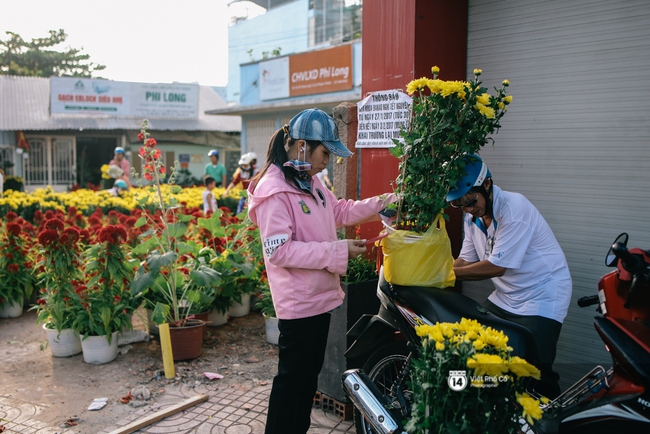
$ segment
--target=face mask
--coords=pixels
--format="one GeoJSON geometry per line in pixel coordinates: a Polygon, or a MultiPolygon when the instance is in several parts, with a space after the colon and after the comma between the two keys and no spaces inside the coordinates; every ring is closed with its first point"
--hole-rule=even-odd
{"type": "Polygon", "coordinates": [[[298,155],[298,159],[289,160],[282,165],[286,167],[290,167],[299,172],[304,172],[308,171],[312,169],[312,164],[306,161],[306,151],[303,146],[301,149],[304,155],[304,160],[300,160],[300,151],[298,155]]]}

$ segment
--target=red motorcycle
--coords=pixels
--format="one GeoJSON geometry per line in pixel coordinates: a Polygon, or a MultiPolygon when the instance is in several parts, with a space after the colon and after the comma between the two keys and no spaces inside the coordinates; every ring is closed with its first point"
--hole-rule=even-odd
{"type": "MultiPolygon", "coordinates": [[[[650,433],[650,250],[627,249],[628,235],[624,233],[617,238],[607,254],[606,265],[618,268],[599,279],[598,295],[584,297],[577,301],[580,307],[598,305],[594,326],[612,357],[612,367],[597,366],[559,396],[546,404],[544,416],[532,426],[524,425],[521,432],[543,433],[650,433]]],[[[433,288],[403,287],[389,284],[380,276],[377,294],[381,302],[380,312],[362,317],[347,334],[355,340],[346,353],[346,357],[366,361],[362,369],[347,370],[343,375],[343,388],[355,406],[355,421],[358,434],[406,434],[402,426],[409,417],[413,396],[408,385],[411,358],[421,343],[415,332],[415,325],[459,321],[462,317],[475,319],[484,324],[504,331],[516,353],[530,361],[536,360],[536,351],[530,331],[519,325],[488,314],[476,301],[455,292],[433,288]]]]}

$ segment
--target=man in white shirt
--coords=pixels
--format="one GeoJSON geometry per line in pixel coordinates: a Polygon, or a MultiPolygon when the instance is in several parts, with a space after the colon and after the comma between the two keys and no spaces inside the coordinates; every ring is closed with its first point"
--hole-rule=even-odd
{"type": "Polygon", "coordinates": [[[451,206],[465,211],[464,222],[464,239],[461,251],[453,265],[457,280],[480,280],[491,279],[495,286],[495,290],[484,304],[487,309],[497,316],[516,322],[530,329],[537,343],[540,356],[539,367],[542,373],[542,380],[535,388],[540,393],[554,399],[560,392],[558,383],[559,377],[552,369],[562,323],[567,313],[572,291],[572,281],[564,254],[552,231],[543,217],[532,203],[521,194],[504,191],[494,185],[488,168],[478,155],[468,155],[465,175],[448,194],[447,199],[451,206]]]}

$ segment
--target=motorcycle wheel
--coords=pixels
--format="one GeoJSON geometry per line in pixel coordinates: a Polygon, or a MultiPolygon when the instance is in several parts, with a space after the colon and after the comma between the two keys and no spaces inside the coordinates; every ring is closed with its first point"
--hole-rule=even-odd
{"type": "MultiPolygon", "coordinates": [[[[363,370],[382,394],[392,400],[390,393],[393,384],[396,380],[403,367],[409,353],[406,342],[391,342],[376,350],[368,359],[364,365],[363,370]]],[[[354,421],[357,434],[377,434],[365,419],[361,413],[355,407],[354,412],[354,421]]],[[[412,400],[412,394],[405,381],[402,389],[409,402],[408,404],[409,408],[412,400]]]]}

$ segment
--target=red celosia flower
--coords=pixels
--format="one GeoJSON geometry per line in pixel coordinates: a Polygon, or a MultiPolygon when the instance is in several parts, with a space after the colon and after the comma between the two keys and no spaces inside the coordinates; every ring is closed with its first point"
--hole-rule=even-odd
{"type": "Polygon", "coordinates": [[[117,302],[121,301],[121,297],[117,295],[116,295],[113,297],[115,302],[117,302]]]}
{"type": "Polygon", "coordinates": [[[39,243],[44,246],[48,246],[54,243],[58,240],[59,236],[56,230],[50,229],[46,229],[39,233],[38,238],[39,243]]]}
{"type": "Polygon", "coordinates": [[[63,234],[63,235],[67,235],[69,238],[68,243],[69,241],[69,245],[72,245],[78,242],[80,238],[80,230],[74,227],[69,227],[64,229],[63,234]]]}
{"type": "Polygon", "coordinates": [[[63,221],[57,218],[51,218],[47,220],[46,221],[44,227],[46,229],[50,229],[54,230],[59,231],[63,230],[65,226],[63,221]]]}
{"type": "Polygon", "coordinates": [[[37,300],[37,304],[44,305],[46,304],[46,300],[42,298],[41,298],[37,300]]]}
{"type": "Polygon", "coordinates": [[[15,222],[10,222],[12,223],[7,223],[7,233],[15,237],[20,236],[20,231],[21,233],[22,229],[19,224],[15,222]]]}
{"type": "Polygon", "coordinates": [[[76,287],[75,290],[74,290],[77,295],[80,295],[86,291],[87,291],[87,287],[84,285],[80,285],[76,287]]]}
{"type": "Polygon", "coordinates": [[[6,216],[5,216],[7,220],[8,221],[10,222],[15,220],[18,216],[15,212],[11,211],[10,211],[8,212],[7,212],[6,216]]]}
{"type": "Polygon", "coordinates": [[[18,273],[19,271],[19,267],[17,264],[13,263],[7,266],[7,271],[10,273],[18,273]]]}

